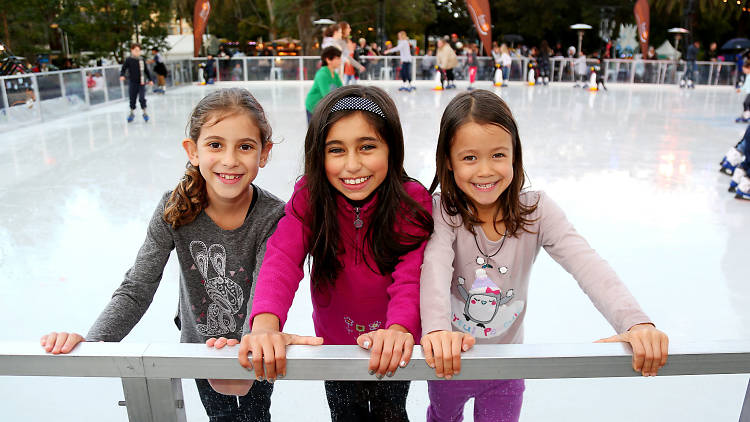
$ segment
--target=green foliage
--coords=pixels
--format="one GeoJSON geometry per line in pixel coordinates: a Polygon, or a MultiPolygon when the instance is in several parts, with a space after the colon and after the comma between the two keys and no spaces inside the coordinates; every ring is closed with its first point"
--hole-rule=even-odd
{"type": "MultiPolygon", "coordinates": [[[[92,52],[93,58],[113,55],[121,60],[126,47],[134,34],[134,10],[128,0],[0,0],[0,7],[6,13],[11,47],[15,54],[26,56],[33,63],[35,54],[48,52],[52,49],[60,49],[63,31],[68,37],[71,53],[75,55],[81,52],[92,52]]],[[[146,49],[154,46],[163,47],[166,30],[173,8],[170,0],[140,0],[137,12],[142,43],[146,49]]],[[[5,39],[4,28],[0,28],[0,38],[5,39]]]]}

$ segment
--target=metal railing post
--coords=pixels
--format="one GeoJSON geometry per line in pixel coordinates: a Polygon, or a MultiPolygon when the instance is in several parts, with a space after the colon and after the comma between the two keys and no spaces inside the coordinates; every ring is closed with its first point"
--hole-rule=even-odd
{"type": "Polygon", "coordinates": [[[63,73],[61,72],[62,73],[58,73],[59,80],[61,92],[61,97],[64,98],[66,97],[66,91],[64,83],[63,73]]]}
{"type": "Polygon", "coordinates": [[[81,69],[80,73],[81,73],[82,84],[84,93],[84,97],[87,107],[90,107],[90,99],[89,92],[87,84],[86,76],[86,72],[85,69],[81,69]]]}
{"type": "Polygon", "coordinates": [[[149,394],[148,384],[146,378],[121,378],[125,400],[119,404],[126,406],[128,417],[129,422],[157,422],[153,417],[149,394]]]}
{"type": "Polygon", "coordinates": [[[41,100],[39,97],[39,91],[38,86],[37,75],[32,73],[31,77],[33,93],[34,93],[34,104],[40,121],[44,120],[43,118],[41,100]]]}
{"type": "Polygon", "coordinates": [[[147,381],[149,400],[152,414],[155,422],[186,422],[186,418],[182,388],[181,379],[166,379],[148,378],[147,381]]]}
{"type": "Polygon", "coordinates": [[[304,80],[304,61],[302,56],[299,56],[298,60],[299,66],[299,80],[302,81],[304,80]]]}
{"type": "Polygon", "coordinates": [[[6,113],[9,117],[9,103],[7,95],[6,84],[7,79],[3,78],[4,79],[0,79],[1,85],[0,83],[1,87],[4,108],[6,111],[6,113]]]}
{"type": "Polygon", "coordinates": [[[248,81],[248,76],[247,63],[249,59],[248,57],[244,57],[243,60],[243,81],[248,81]]]}
{"type": "Polygon", "coordinates": [[[102,66],[101,71],[104,84],[104,103],[106,104],[109,102],[108,87],[106,76],[106,72],[104,68],[102,66]]]}
{"type": "Polygon", "coordinates": [[[750,422],[750,379],[748,385],[745,396],[740,415],[739,422],[750,422]]]}

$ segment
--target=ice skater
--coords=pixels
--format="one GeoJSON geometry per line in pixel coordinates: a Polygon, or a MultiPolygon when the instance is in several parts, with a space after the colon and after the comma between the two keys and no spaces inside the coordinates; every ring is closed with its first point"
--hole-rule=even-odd
{"type": "Polygon", "coordinates": [[[157,48],[153,48],[152,51],[153,70],[157,77],[157,88],[153,89],[153,92],[163,94],[165,94],[166,81],[166,77],[168,73],[167,68],[159,51],[157,48]]]}
{"type": "Polygon", "coordinates": [[[720,163],[720,170],[724,173],[732,176],[728,191],[735,193],[735,198],[750,200],[750,162],[750,124],[739,143],[728,151],[720,163]]]}
{"type": "Polygon", "coordinates": [[[146,84],[153,85],[153,78],[146,63],[145,58],[141,57],[141,48],[140,44],[134,43],[130,45],[130,56],[124,62],[121,68],[120,80],[124,81],[128,77],[129,102],[130,112],[127,118],[128,124],[134,120],[134,114],[136,107],[136,98],[139,101],[144,121],[148,122],[149,118],[147,111],[147,104],[145,96],[146,92],[145,87],[146,84]]]}
{"type": "Polygon", "coordinates": [[[404,143],[397,109],[392,99],[380,88],[354,85],[337,89],[324,98],[315,111],[306,135],[304,175],[297,184],[276,231],[270,238],[255,292],[250,320],[251,333],[243,337],[239,354],[240,365],[253,370],[257,379],[283,377],[286,372],[285,359],[287,336],[283,331],[288,312],[303,276],[303,264],[308,257],[312,258],[310,277],[315,332],[329,345],[358,345],[370,352],[369,371],[374,381],[325,381],[325,390],[333,421],[407,421],[406,400],[410,381],[376,382],[409,363],[415,340],[420,336],[419,297],[419,277],[424,246],[432,230],[431,199],[423,185],[407,176],[403,167],[404,143]],[[252,352],[252,365],[247,353],[252,352]]]}
{"type": "Polygon", "coordinates": [[[342,59],[342,52],[335,46],[332,45],[325,48],[321,53],[321,68],[315,73],[313,84],[306,97],[305,103],[306,113],[306,117],[308,124],[318,103],[331,91],[342,86],[342,82],[338,72],[340,68],[342,59]]]}
{"type": "Polygon", "coordinates": [[[393,52],[399,52],[401,63],[400,72],[400,76],[402,80],[402,85],[399,89],[399,91],[405,91],[410,92],[416,89],[416,87],[412,85],[412,66],[413,58],[411,54],[411,46],[407,35],[405,31],[398,31],[398,42],[396,46],[390,49],[384,51],[384,55],[393,52]]]}
{"type": "Polygon", "coordinates": [[[454,69],[458,64],[458,60],[455,52],[451,47],[446,40],[441,38],[437,42],[437,64],[441,77],[441,86],[445,89],[449,89],[456,88],[454,81],[455,80],[454,69]]]}
{"type": "Polygon", "coordinates": [[[743,102],[743,111],[742,115],[736,118],[734,122],[741,123],[745,123],[750,122],[750,77],[746,77],[750,72],[750,61],[744,61],[742,68],[742,72],[745,76],[744,80],[741,87],[738,91],[739,91],[745,94],[745,98],[743,102]]]}
{"type": "MultiPolygon", "coordinates": [[[[460,371],[460,354],[475,344],[510,344],[522,342],[523,324],[527,308],[530,273],[541,246],[570,273],[619,335],[600,340],[604,342],[629,342],[633,350],[632,368],[644,376],[654,376],[667,361],[668,337],[654,326],[614,271],[575,230],[557,204],[545,192],[524,190],[524,173],[518,128],[509,108],[499,96],[485,89],[457,95],[448,105],[442,117],[436,156],[437,173],[429,190],[442,189],[433,198],[434,231],[425,250],[420,283],[420,304],[423,335],[421,343],[427,364],[434,368],[438,377],[449,379],[460,371]]],[[[474,397],[475,421],[517,421],[520,414],[524,388],[523,379],[504,380],[472,380],[428,381],[429,406],[426,421],[461,421],[465,402],[474,397]]]]}
{"type": "MultiPolygon", "coordinates": [[[[217,347],[237,343],[243,333],[248,333],[247,314],[258,269],[266,249],[266,242],[284,213],[284,202],[253,183],[260,169],[266,165],[272,147],[270,126],[262,107],[247,90],[238,88],[216,90],[205,97],[195,106],[189,119],[188,137],[181,142],[188,159],[186,172],[174,190],[162,195],[151,219],[146,238],[131,268],[125,274],[124,280],[85,337],[77,333],[53,332],[41,337],[41,345],[49,354],[68,353],[81,341],[119,342],[129,333],[142,317],[151,303],[172,250],[176,250],[180,270],[178,326],[182,343],[205,343],[217,347]]],[[[241,420],[270,421],[270,403],[273,386],[267,381],[244,385],[244,390],[230,389],[232,381],[195,379],[199,394],[210,421],[241,420]],[[218,389],[241,397],[228,397],[213,390],[218,389]]],[[[299,343],[316,344],[321,341],[313,338],[294,338],[299,343]]]]}

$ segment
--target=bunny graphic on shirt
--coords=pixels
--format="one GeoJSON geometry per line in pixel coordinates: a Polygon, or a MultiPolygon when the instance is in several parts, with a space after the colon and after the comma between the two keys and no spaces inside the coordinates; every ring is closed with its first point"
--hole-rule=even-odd
{"type": "Polygon", "coordinates": [[[207,248],[204,242],[193,240],[190,244],[190,252],[196,266],[203,277],[205,289],[212,303],[209,303],[206,324],[197,324],[197,331],[204,336],[216,336],[234,332],[237,327],[234,315],[239,312],[244,300],[243,290],[237,283],[225,276],[227,255],[224,246],[220,244],[214,244],[207,248]],[[216,277],[209,278],[209,261],[216,274],[216,277]]]}

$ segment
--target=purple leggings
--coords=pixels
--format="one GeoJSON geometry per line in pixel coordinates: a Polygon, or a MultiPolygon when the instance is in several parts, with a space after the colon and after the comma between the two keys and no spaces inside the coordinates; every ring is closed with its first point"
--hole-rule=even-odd
{"type": "Polygon", "coordinates": [[[470,398],[474,397],[474,420],[478,422],[492,421],[501,422],[514,422],[519,420],[525,386],[523,379],[517,380],[472,380],[428,381],[428,390],[430,401],[426,421],[431,422],[459,422],[463,420],[463,413],[464,405],[470,398]]]}

